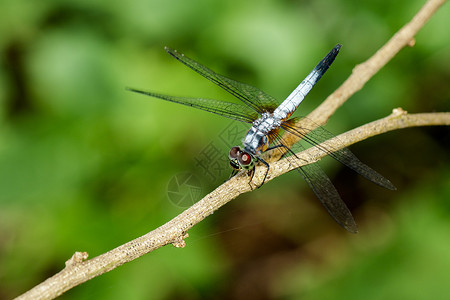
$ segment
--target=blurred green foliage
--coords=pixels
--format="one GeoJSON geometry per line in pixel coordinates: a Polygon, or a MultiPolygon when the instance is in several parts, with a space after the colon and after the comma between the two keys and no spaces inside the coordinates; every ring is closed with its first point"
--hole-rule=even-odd
{"type": "MultiPolygon", "coordinates": [[[[124,89],[128,86],[176,95],[216,98],[233,101],[231,97],[171,58],[162,50],[165,45],[175,48],[228,77],[254,85],[281,100],[287,95],[322,57],[338,42],[344,45],[335,63],[300,108],[303,115],[315,107],[347,77],[354,66],[368,58],[414,15],[425,1],[277,1],[135,0],[121,3],[116,1],[40,1],[14,0],[0,3],[0,204],[0,299],[9,299],[24,292],[62,269],[65,261],[76,251],[86,251],[94,257],[162,225],[184,209],[168,201],[167,184],[179,172],[201,173],[194,159],[230,122],[206,113],[130,93],[124,89]]],[[[326,158],[322,164],[353,211],[361,228],[359,236],[349,235],[334,223],[296,174],[286,175],[249,194],[240,197],[191,230],[185,249],[166,247],[77,287],[63,295],[61,299],[250,299],[254,298],[353,299],[443,299],[449,295],[450,239],[449,129],[441,127],[411,129],[394,132],[365,141],[351,148],[357,155],[397,185],[398,192],[383,191],[326,158]]],[[[384,116],[399,105],[409,112],[450,111],[450,65],[449,6],[445,5],[417,36],[415,47],[404,49],[336,113],[326,128],[338,133],[384,116]]],[[[227,173],[218,178],[202,183],[202,194],[207,193],[228,177],[227,173]]]]}

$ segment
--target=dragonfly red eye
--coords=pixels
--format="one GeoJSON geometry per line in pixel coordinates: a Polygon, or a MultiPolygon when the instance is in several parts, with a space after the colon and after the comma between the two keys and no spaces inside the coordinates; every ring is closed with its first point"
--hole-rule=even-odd
{"type": "Polygon", "coordinates": [[[241,151],[240,147],[236,146],[230,149],[229,155],[229,159],[232,160],[238,159],[239,154],[241,151]]]}
{"type": "Polygon", "coordinates": [[[249,153],[243,152],[241,153],[243,154],[238,157],[238,162],[239,160],[240,165],[245,166],[246,166],[252,163],[252,158],[249,153]]]}

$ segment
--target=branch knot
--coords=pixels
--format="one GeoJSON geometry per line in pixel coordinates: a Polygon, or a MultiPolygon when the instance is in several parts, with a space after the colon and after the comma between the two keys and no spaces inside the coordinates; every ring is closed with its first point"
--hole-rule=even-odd
{"type": "Polygon", "coordinates": [[[75,252],[71,258],[65,262],[66,268],[72,267],[81,263],[87,259],[89,255],[87,252],[77,252],[79,251],[75,252]]]}

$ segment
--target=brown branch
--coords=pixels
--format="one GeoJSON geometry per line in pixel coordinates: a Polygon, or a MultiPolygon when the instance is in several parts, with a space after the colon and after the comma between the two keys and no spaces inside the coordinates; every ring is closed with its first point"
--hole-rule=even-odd
{"type": "Polygon", "coordinates": [[[351,96],[358,91],[383,67],[405,46],[411,46],[415,44],[414,37],[417,33],[426,23],[431,17],[447,0],[428,0],[425,4],[409,23],[405,25],[383,46],[370,58],[366,61],[356,66],[347,80],[320,105],[312,112],[307,117],[320,125],[325,124],[333,113],[351,96]]]}
{"type": "MultiPolygon", "coordinates": [[[[292,165],[292,159],[283,159],[272,164],[270,170],[268,177],[277,177],[300,166],[316,162],[327,155],[321,148],[329,149],[329,148],[337,150],[373,136],[381,134],[389,131],[411,127],[426,126],[450,125],[450,113],[429,113],[409,114],[400,108],[393,110],[392,114],[382,119],[374,121],[344,133],[322,143],[323,147],[312,147],[296,155],[298,158],[298,165],[292,165]]],[[[267,182],[272,179],[266,179],[267,182]]]]}
{"type": "MultiPolygon", "coordinates": [[[[70,289],[78,285],[163,246],[171,243],[176,247],[184,247],[188,230],[218,209],[239,195],[251,190],[246,174],[239,174],[220,186],[194,205],[167,223],[143,236],[129,242],[101,255],[87,261],[87,252],[76,252],[73,257],[66,262],[66,267],[62,270],[16,299],[53,299],[70,289]]],[[[325,123],[334,111],[354,93],[358,90],[403,47],[410,43],[416,33],[446,0],[429,0],[414,18],[368,61],[356,67],[348,80],[308,117],[321,125],[325,123]]],[[[441,125],[450,125],[450,113],[441,113],[408,115],[400,109],[396,109],[393,114],[385,118],[365,125],[325,142],[329,145],[333,145],[333,149],[338,149],[377,134],[396,129],[414,126],[441,125]]],[[[268,181],[299,166],[317,161],[324,156],[324,152],[312,147],[298,154],[299,164],[294,166],[284,159],[271,165],[268,181]]],[[[254,181],[259,182],[262,178],[265,168],[257,168],[254,181]]]]}

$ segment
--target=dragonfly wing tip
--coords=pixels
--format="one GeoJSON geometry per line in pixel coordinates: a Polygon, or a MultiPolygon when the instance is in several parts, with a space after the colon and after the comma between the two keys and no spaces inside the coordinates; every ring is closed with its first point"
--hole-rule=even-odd
{"type": "Polygon", "coordinates": [[[356,223],[354,221],[349,224],[343,224],[343,226],[347,231],[351,233],[356,234],[358,233],[358,229],[356,223]]]}

